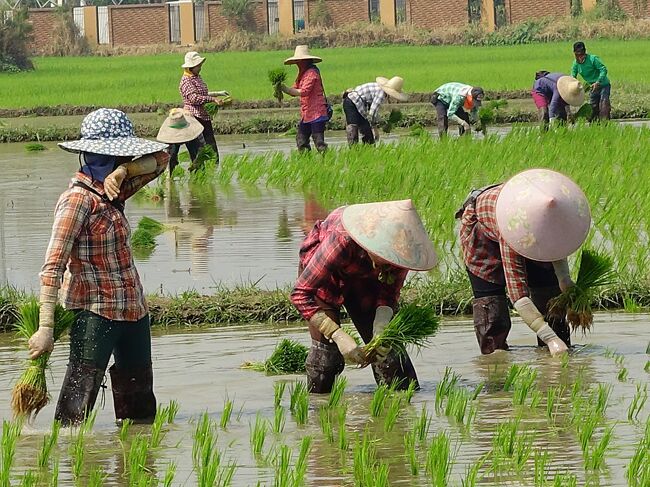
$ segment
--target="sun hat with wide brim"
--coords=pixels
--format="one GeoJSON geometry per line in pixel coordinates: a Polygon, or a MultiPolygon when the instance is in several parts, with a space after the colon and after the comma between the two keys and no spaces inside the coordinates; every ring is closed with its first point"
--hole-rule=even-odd
{"type": "Polygon", "coordinates": [[[548,262],[564,259],[578,249],[584,242],[589,231],[591,220],[589,204],[585,195],[578,185],[565,175],[548,169],[533,169],[519,173],[503,185],[496,203],[496,220],[501,236],[514,251],[526,258],[537,261],[548,262]]]}
{"type": "Polygon", "coordinates": [[[199,55],[199,53],[194,51],[186,52],[184,59],[184,64],[180,67],[185,68],[193,68],[201,64],[205,61],[205,58],[199,55]]]}
{"type": "Polygon", "coordinates": [[[84,152],[115,156],[139,156],[157,152],[166,149],[168,145],[136,137],[133,125],[124,112],[115,109],[101,108],[90,113],[83,119],[81,127],[81,139],[73,141],[62,142],[58,144],[64,150],[75,153],[84,152]]]}
{"type": "Polygon", "coordinates": [[[203,132],[204,128],[202,124],[194,117],[183,109],[177,108],[173,108],[161,126],[157,135],[156,139],[161,142],[172,144],[173,143],[184,143],[195,139],[203,132]]]}
{"type": "Polygon", "coordinates": [[[296,64],[300,61],[305,60],[310,60],[315,63],[318,63],[322,61],[322,58],[310,54],[309,49],[307,45],[298,45],[295,49],[293,56],[286,59],[285,58],[284,65],[296,64]]]}
{"type": "Polygon", "coordinates": [[[398,267],[413,270],[428,270],[434,267],[437,261],[437,257],[433,245],[411,200],[404,200],[351,205],[346,207],[342,213],[342,224],[353,240],[365,250],[398,267]]]}
{"type": "Polygon", "coordinates": [[[571,76],[561,76],[557,82],[557,87],[560,95],[565,102],[572,106],[580,106],[584,103],[585,95],[584,88],[581,82],[577,79],[571,76]]]}
{"type": "Polygon", "coordinates": [[[409,96],[402,92],[403,86],[403,78],[396,76],[390,79],[382,77],[377,77],[376,80],[377,84],[379,84],[383,91],[390,96],[400,101],[407,101],[409,96]]]}

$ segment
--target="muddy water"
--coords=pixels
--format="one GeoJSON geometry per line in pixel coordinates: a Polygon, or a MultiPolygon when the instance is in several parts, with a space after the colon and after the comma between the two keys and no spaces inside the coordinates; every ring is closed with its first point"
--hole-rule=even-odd
{"type": "MultiPolygon", "coordinates": [[[[575,337],[577,346],[566,368],[535,347],[532,335],[520,321],[515,320],[509,340],[513,351],[493,356],[479,356],[470,321],[446,320],[432,347],[413,357],[423,388],[403,410],[393,432],[383,433],[383,419],[370,419],[369,404],[375,388],[370,370],[345,369],[349,382],[344,399],[350,404],[346,425],[350,438],[367,428],[378,440],[379,459],[389,463],[391,485],[428,485],[423,467],[420,476],[411,476],[404,454],[403,437],[424,405],[433,417],[430,436],[444,430],[449,431],[457,456],[450,485],[459,485],[466,468],[490,450],[496,425],[513,417],[518,410],[523,414],[522,428],[534,436],[533,451],[549,452],[548,477],[560,471],[578,474],[578,485],[625,486],[624,471],[643,428],[641,423],[628,423],[627,410],[638,384],[647,384],[648,376],[644,369],[650,315],[597,314],[594,332],[587,337],[575,337]],[[545,419],[545,398],[537,409],[512,406],[512,393],[499,391],[506,370],[512,363],[530,363],[538,372],[537,384],[542,393],[549,385],[572,385],[580,369],[586,385],[612,384],[612,393],[606,415],[609,424],[615,425],[613,438],[606,454],[605,468],[600,473],[585,474],[581,450],[574,428],[567,421],[570,409],[567,391],[554,424],[545,419]],[[491,385],[479,395],[477,416],[470,428],[462,428],[443,415],[436,415],[434,406],[435,388],[448,365],[462,377],[462,384],[472,388],[484,381],[491,385]],[[607,348],[625,356],[620,366],[608,355],[607,348]],[[616,378],[623,365],[630,374],[624,383],[616,378]]],[[[192,435],[194,418],[206,411],[218,422],[226,397],[234,401],[234,412],[227,431],[220,431],[218,444],[226,457],[238,463],[233,486],[273,485],[273,467],[252,456],[248,429],[257,414],[273,421],[273,384],[277,381],[292,381],[300,376],[267,377],[260,373],[238,368],[246,360],[264,360],[281,337],[290,337],[308,345],[308,334],[302,327],[278,328],[260,325],[199,331],[169,330],[153,337],[156,395],[163,404],[175,398],[181,406],[174,425],[168,427],[161,447],[152,453],[151,469],[162,479],[169,460],[178,464],[175,485],[197,485],[192,467],[192,435]]],[[[308,471],[308,486],[351,485],[352,451],[341,454],[336,447],[327,443],[319,427],[318,408],[327,398],[311,395],[308,426],[299,428],[287,410],[286,428],[280,436],[269,432],[264,449],[265,456],[281,443],[293,447],[296,456],[299,442],[304,435],[314,436],[308,471]]],[[[113,416],[109,383],[105,407],[100,407],[93,434],[87,439],[85,475],[97,464],[109,474],[105,485],[125,485],[123,454],[113,416]]],[[[11,385],[21,370],[24,350],[7,335],[1,335],[0,346],[0,417],[10,418],[9,397],[11,385]]],[[[17,449],[15,475],[35,466],[35,453],[48,429],[55,408],[50,404],[24,433],[17,449]]],[[[532,456],[519,477],[506,477],[487,473],[480,485],[534,486],[532,456]]],[[[62,342],[54,352],[50,384],[55,402],[63,376],[68,345],[62,342]]],[[[72,485],[68,434],[63,434],[58,446],[61,485],[72,485]]],[[[148,426],[134,426],[131,435],[149,432],[148,426]]],[[[650,411],[648,403],[639,416],[644,422],[650,411]]],[[[288,410],[288,391],[282,403],[288,410]]],[[[598,440],[602,432],[600,428],[595,436],[598,440]]]]}

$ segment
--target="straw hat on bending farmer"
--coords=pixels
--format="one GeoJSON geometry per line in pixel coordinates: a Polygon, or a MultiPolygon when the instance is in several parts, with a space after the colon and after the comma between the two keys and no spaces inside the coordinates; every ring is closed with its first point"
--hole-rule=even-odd
{"type": "MultiPolygon", "coordinates": [[[[169,167],[169,174],[171,175],[178,164],[178,155],[181,145],[185,144],[188,150],[192,163],[194,163],[200,148],[205,144],[202,134],[204,130],[203,125],[185,109],[173,108],[161,126],[156,137],[158,141],[170,144],[168,151],[170,156],[169,167]]],[[[189,169],[193,170],[192,165],[189,169]]]]}
{"type": "Polygon", "coordinates": [[[347,140],[349,145],[358,143],[360,131],[363,144],[372,144],[380,138],[376,125],[378,121],[379,108],[388,96],[399,101],[407,101],[408,97],[403,91],[403,79],[397,76],[390,79],[377,77],[375,82],[367,83],[346,90],[343,94],[343,108],[346,119],[346,128],[347,140]]]}
{"type": "Polygon", "coordinates": [[[460,135],[469,134],[471,120],[477,120],[477,114],[484,97],[484,90],[480,87],[476,87],[456,82],[451,82],[442,85],[434,91],[431,101],[436,110],[437,116],[438,133],[441,137],[447,134],[450,119],[459,124],[459,131],[460,135]],[[468,112],[472,113],[472,118],[470,119],[468,112]]]}
{"type": "MultiPolygon", "coordinates": [[[[340,309],[343,305],[365,343],[383,330],[393,316],[404,281],[409,270],[429,270],[436,264],[436,256],[432,244],[417,213],[410,200],[351,205],[336,209],[322,221],[318,221],[302,243],[300,250],[299,276],[291,295],[292,303],[309,323],[312,345],[306,363],[308,388],[311,392],[324,393],[330,392],[336,376],[342,372],[345,361],[358,364],[365,363],[365,355],[352,337],[341,329],[340,309]]],[[[372,365],[376,382],[387,384],[399,381],[399,387],[406,388],[412,380],[417,382],[416,372],[408,356],[400,356],[391,350],[383,350],[372,365]]]]}
{"type": "Polygon", "coordinates": [[[498,184],[472,191],[455,216],[461,219],[460,238],[464,261],[474,293],[473,310],[475,331],[481,352],[485,354],[508,349],[507,339],[511,326],[506,292],[520,316],[537,335],[539,346],[547,345],[552,355],[563,353],[570,347],[570,329],[564,317],[558,318],[547,314],[549,300],[575,284],[571,280],[566,258],[580,247],[586,238],[591,222],[589,204],[583,192],[572,180],[560,173],[545,169],[533,169],[518,174],[504,184],[498,184]]]}
{"type": "Polygon", "coordinates": [[[110,371],[116,418],[152,422],[156,412],[151,355],[150,320],[142,286],[132,257],[129,224],[124,213],[124,202],[165,170],[168,160],[166,145],[136,137],[132,123],[124,113],[118,110],[102,108],[87,115],[82,122],[80,140],[59,143],[61,148],[79,155],[80,170],[74,176],[68,189],[61,194],[56,207],[51,238],[40,274],[40,305],[39,330],[29,339],[30,359],[52,351],[55,306],[61,289],[64,308],[75,311],[76,319],[70,331],[70,357],[54,417],[65,425],[78,424],[92,411],[111,355],[116,359],[110,371]]]}
{"type": "Polygon", "coordinates": [[[578,107],[583,104],[585,96],[582,84],[575,78],[559,73],[550,73],[546,71],[538,71],[535,76],[535,81],[531,93],[539,114],[539,120],[546,128],[550,122],[556,121],[566,123],[568,116],[568,106],[574,106],[578,107]]]}

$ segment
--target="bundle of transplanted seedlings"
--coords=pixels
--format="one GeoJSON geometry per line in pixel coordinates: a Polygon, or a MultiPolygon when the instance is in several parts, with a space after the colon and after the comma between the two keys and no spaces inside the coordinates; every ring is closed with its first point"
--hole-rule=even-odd
{"type": "Polygon", "coordinates": [[[381,125],[382,130],[386,133],[391,133],[394,128],[403,120],[403,113],[398,109],[393,108],[388,116],[381,125]]]}
{"type": "Polygon", "coordinates": [[[592,110],[593,112],[592,106],[588,103],[584,103],[578,110],[575,114],[574,118],[576,119],[574,120],[585,119],[589,120],[592,116],[592,110]]]}
{"type": "Polygon", "coordinates": [[[249,368],[258,371],[264,372],[269,375],[291,374],[305,372],[305,363],[308,352],[308,348],[300,343],[289,339],[283,339],[277,346],[273,353],[263,362],[247,362],[242,365],[242,368],[249,368]]]}
{"type": "Polygon", "coordinates": [[[232,104],[233,98],[229,95],[221,97],[222,105],[218,105],[217,103],[213,102],[209,102],[204,105],[204,107],[211,119],[215,117],[218,113],[220,109],[224,106],[232,104]]]}
{"type": "Polygon", "coordinates": [[[133,249],[137,251],[151,251],[156,247],[155,237],[166,231],[168,227],[154,219],[143,215],[136,229],[131,236],[131,244],[133,249]]]}
{"type": "Polygon", "coordinates": [[[428,341],[436,332],[439,326],[439,319],[432,308],[420,307],[414,304],[408,304],[401,308],[381,333],[374,336],[370,342],[363,347],[367,364],[373,363],[380,348],[389,348],[401,355],[405,354],[407,346],[412,345],[419,347],[426,346],[428,341]]]}
{"type": "Polygon", "coordinates": [[[268,71],[268,78],[271,83],[273,87],[273,97],[278,100],[279,103],[281,103],[283,99],[283,93],[281,87],[282,84],[286,81],[287,75],[286,71],[282,68],[277,68],[268,71]]]}
{"type": "Polygon", "coordinates": [[[581,254],[578,274],[575,285],[549,301],[549,313],[559,318],[564,317],[565,313],[568,320],[574,330],[580,329],[584,332],[589,331],[593,323],[593,316],[591,304],[599,287],[610,285],[614,283],[615,274],[611,257],[585,248],[581,254]]]}
{"type": "MultiPolygon", "coordinates": [[[[15,384],[12,393],[11,406],[15,415],[29,418],[34,417],[49,403],[50,397],[47,390],[46,375],[50,353],[46,352],[37,358],[28,362],[27,368],[15,384]]],[[[38,302],[34,297],[21,306],[18,322],[15,327],[18,335],[27,340],[38,330],[40,307],[38,302]]],[[[53,337],[55,342],[71,327],[75,319],[74,313],[57,304],[55,308],[53,337]]]]}
{"type": "Polygon", "coordinates": [[[478,113],[478,130],[482,132],[485,135],[487,135],[487,128],[491,125],[496,122],[497,114],[499,109],[504,107],[508,104],[506,100],[498,99],[500,100],[492,100],[486,105],[479,108],[478,113]]]}

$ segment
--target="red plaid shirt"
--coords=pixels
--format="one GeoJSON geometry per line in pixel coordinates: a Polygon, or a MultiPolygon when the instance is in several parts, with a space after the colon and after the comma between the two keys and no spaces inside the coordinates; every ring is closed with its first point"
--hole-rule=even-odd
{"type": "Polygon", "coordinates": [[[514,251],[502,238],[496,222],[496,207],[497,199],[503,185],[499,185],[484,192],[477,198],[475,206],[468,206],[461,217],[460,238],[464,261],[467,267],[471,273],[489,282],[497,284],[506,285],[509,297],[513,303],[523,297],[529,296],[529,290],[527,280],[525,258],[514,251]]]}
{"type": "Polygon", "coordinates": [[[319,70],[316,68],[309,68],[303,73],[299,75],[293,87],[300,90],[300,107],[301,121],[306,123],[311,122],[327,115],[327,109],[322,82],[319,70]]]}
{"type": "MultiPolygon", "coordinates": [[[[85,309],[111,320],[124,321],[137,321],[148,313],[142,286],[132,256],[130,245],[130,227],[124,214],[114,206],[86,189],[73,185],[75,181],[82,182],[104,195],[103,185],[79,171],[72,180],[68,190],[61,194],[56,207],[52,234],[40,274],[41,285],[58,287],[62,284],[64,306],[68,309],[85,309]]],[[[167,165],[169,156],[163,152],[155,153],[157,167],[155,173],[134,177],[123,183],[119,198],[123,202],[163,172],[167,165]]]]}
{"type": "MultiPolygon", "coordinates": [[[[323,221],[318,221],[303,242],[300,251],[300,262],[302,270],[291,295],[292,302],[304,318],[308,321],[319,309],[314,297],[332,305],[339,306],[343,305],[343,292],[346,286],[354,281],[367,280],[378,281],[379,270],[374,268],[368,253],[355,243],[341,223],[342,207],[335,210],[323,221]]],[[[369,299],[375,302],[375,307],[384,306],[395,308],[408,271],[404,269],[395,268],[393,284],[380,283],[378,295],[358,296],[362,300],[369,299]]]]}
{"type": "Polygon", "coordinates": [[[184,76],[180,80],[179,90],[184,102],[184,108],[190,112],[195,117],[204,120],[211,120],[204,106],[205,104],[213,101],[212,97],[208,96],[208,88],[206,84],[200,76],[184,76]]]}

